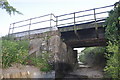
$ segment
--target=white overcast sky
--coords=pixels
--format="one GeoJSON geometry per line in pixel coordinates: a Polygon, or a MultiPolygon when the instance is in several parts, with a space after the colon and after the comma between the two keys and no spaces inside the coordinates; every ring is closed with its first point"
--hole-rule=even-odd
{"type": "Polygon", "coordinates": [[[0,9],[0,36],[4,35],[8,33],[8,29],[11,22],[12,23],[18,21],[24,20],[29,18],[34,17],[40,16],[45,14],[54,13],[56,15],[58,15],[68,13],[79,11],[83,10],[88,9],[94,8],[101,7],[114,4],[116,2],[120,0],[8,0],[9,3],[13,6],[19,11],[23,13],[25,15],[18,15],[18,14],[10,16],[10,15],[5,12],[5,10],[0,9]]]}

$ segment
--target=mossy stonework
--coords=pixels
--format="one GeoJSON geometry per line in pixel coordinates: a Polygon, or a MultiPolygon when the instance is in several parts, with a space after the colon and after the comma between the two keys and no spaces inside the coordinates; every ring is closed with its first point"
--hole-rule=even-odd
{"type": "Polygon", "coordinates": [[[53,31],[55,32],[49,32],[44,34],[44,33],[40,35],[39,33],[39,37],[40,36],[42,35],[43,36],[35,39],[31,39],[30,42],[30,46],[29,55],[30,55],[34,54],[36,57],[41,56],[44,54],[48,55],[47,56],[48,63],[52,64],[53,65],[53,69],[56,70],[56,74],[58,72],[63,72],[63,73],[72,69],[73,65],[74,66],[76,62],[77,57],[76,59],[77,52],[76,51],[76,55],[74,50],[73,52],[73,49],[64,43],[61,38],[60,33],[57,31],[53,31]],[[63,64],[68,64],[68,66],[62,65],[63,64]],[[63,67],[60,67],[61,65],[63,67]],[[72,67],[71,68],[71,69],[68,68],[72,67]],[[60,66],[58,66],[59,64],[60,66]],[[53,33],[55,34],[52,34],[53,33]]]}

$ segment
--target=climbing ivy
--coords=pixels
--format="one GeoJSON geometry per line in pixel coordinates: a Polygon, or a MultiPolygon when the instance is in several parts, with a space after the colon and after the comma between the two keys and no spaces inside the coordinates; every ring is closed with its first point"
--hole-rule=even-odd
{"type": "Polygon", "coordinates": [[[120,2],[116,2],[118,3],[115,3],[114,9],[109,12],[109,16],[106,21],[106,26],[107,24],[106,29],[106,37],[108,41],[107,43],[108,45],[106,49],[110,54],[107,54],[106,56],[108,60],[107,61],[107,65],[104,70],[105,70],[106,76],[112,78],[114,80],[116,80],[117,77],[117,80],[120,79],[120,59],[119,61],[120,57],[120,49],[119,51],[120,47],[120,28],[119,30],[120,26],[120,20],[119,22],[120,18],[120,2]]]}

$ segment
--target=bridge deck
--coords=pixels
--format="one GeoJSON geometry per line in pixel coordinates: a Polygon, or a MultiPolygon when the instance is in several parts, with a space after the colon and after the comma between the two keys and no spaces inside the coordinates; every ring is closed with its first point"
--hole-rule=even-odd
{"type": "Polygon", "coordinates": [[[63,27],[60,27],[59,29],[61,33],[61,37],[64,41],[66,43],[70,46],[74,48],[84,47],[97,46],[106,46],[106,41],[105,36],[104,32],[105,34],[105,28],[103,26],[104,22],[99,23],[97,24],[98,28],[98,29],[97,31],[96,30],[95,26],[96,27],[94,22],[90,22],[88,23],[82,24],[78,24],[78,25],[74,27],[77,27],[76,32],[75,31],[73,27],[74,25],[67,26],[63,27]],[[97,32],[98,36],[97,37],[96,33],[97,32]]]}

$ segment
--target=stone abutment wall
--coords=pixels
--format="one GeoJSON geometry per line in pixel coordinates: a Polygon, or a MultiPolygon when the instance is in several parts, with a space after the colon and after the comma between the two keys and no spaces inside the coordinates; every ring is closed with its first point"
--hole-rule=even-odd
{"type": "Polygon", "coordinates": [[[37,35],[32,35],[33,40],[32,38],[30,41],[30,46],[29,55],[35,55],[36,57],[42,55],[42,54],[46,54],[49,55],[48,59],[50,60],[48,61],[54,65],[54,68],[56,72],[56,77],[60,77],[64,75],[62,74],[65,74],[74,68],[74,67],[77,62],[77,51],[74,51],[70,46],[66,45],[67,44],[63,42],[61,38],[61,34],[57,31],[53,31],[51,32],[47,32],[37,35]]]}

